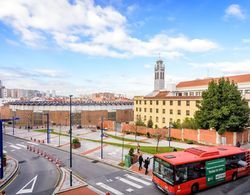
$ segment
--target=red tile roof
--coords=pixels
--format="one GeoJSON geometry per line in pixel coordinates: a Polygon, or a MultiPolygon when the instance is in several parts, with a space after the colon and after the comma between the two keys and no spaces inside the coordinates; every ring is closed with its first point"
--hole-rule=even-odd
{"type": "MultiPolygon", "coordinates": [[[[178,88],[187,87],[204,86],[208,85],[212,80],[218,81],[218,80],[223,77],[218,78],[213,78],[201,79],[189,81],[185,81],[178,83],[176,87],[178,88]]],[[[234,81],[234,83],[241,83],[250,82],[250,74],[246,74],[244,75],[227,76],[223,78],[225,78],[231,80],[229,81],[234,81]]]]}

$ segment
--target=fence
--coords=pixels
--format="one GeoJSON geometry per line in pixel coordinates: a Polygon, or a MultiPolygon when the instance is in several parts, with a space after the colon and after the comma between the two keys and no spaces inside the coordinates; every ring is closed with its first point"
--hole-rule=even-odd
{"type": "MultiPolygon", "coordinates": [[[[170,136],[173,138],[178,139],[183,141],[187,140],[191,140],[198,143],[202,144],[211,145],[221,145],[219,144],[228,145],[236,145],[237,141],[238,141],[242,144],[249,142],[250,142],[250,129],[248,129],[242,132],[228,132],[226,131],[223,135],[219,135],[215,130],[211,129],[207,130],[203,129],[193,130],[195,129],[179,129],[171,128],[170,132],[170,136]]],[[[147,135],[148,133],[151,135],[161,134],[166,137],[168,137],[169,133],[169,129],[156,129],[139,126],[132,125],[124,123],[122,123],[121,128],[123,132],[128,133],[136,133],[140,135],[147,135]]]]}

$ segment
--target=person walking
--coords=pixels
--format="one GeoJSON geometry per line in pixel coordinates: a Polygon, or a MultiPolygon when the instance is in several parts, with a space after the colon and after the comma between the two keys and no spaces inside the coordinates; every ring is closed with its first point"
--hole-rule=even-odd
{"type": "Polygon", "coordinates": [[[149,174],[148,173],[148,167],[150,163],[150,160],[148,156],[147,158],[144,162],[145,171],[145,175],[149,174]]]}
{"type": "Polygon", "coordinates": [[[138,142],[137,144],[137,152],[139,155],[140,151],[140,146],[138,142]]]}
{"type": "Polygon", "coordinates": [[[142,168],[142,166],[143,158],[141,153],[138,160],[139,162],[139,172],[142,168]]]}
{"type": "Polygon", "coordinates": [[[241,145],[239,141],[237,141],[236,145],[237,147],[241,147],[241,145]]]}

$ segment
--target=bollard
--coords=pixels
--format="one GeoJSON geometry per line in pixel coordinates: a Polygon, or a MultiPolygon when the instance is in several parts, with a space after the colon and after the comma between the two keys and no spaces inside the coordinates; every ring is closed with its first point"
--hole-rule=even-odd
{"type": "Polygon", "coordinates": [[[29,145],[27,145],[27,150],[29,150],[29,145]]]}
{"type": "Polygon", "coordinates": [[[32,138],[31,136],[31,140],[32,142],[32,138]]]}
{"type": "Polygon", "coordinates": [[[108,192],[106,192],[106,195],[110,195],[110,193],[108,192]]]}

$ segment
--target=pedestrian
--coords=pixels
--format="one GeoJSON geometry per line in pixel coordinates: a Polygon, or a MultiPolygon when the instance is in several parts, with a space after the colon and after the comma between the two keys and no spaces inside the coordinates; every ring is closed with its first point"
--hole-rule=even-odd
{"type": "Polygon", "coordinates": [[[237,140],[236,146],[239,147],[241,146],[240,142],[238,141],[237,140]]]}
{"type": "Polygon", "coordinates": [[[137,152],[139,155],[140,151],[140,146],[138,142],[137,147],[137,152]]]}
{"type": "Polygon", "coordinates": [[[149,174],[148,173],[148,167],[150,163],[150,160],[148,156],[147,158],[144,162],[145,171],[145,175],[149,174]]]}
{"type": "Polygon", "coordinates": [[[143,160],[142,154],[140,154],[139,158],[138,162],[139,160],[139,172],[142,168],[142,164],[143,160]]]}

